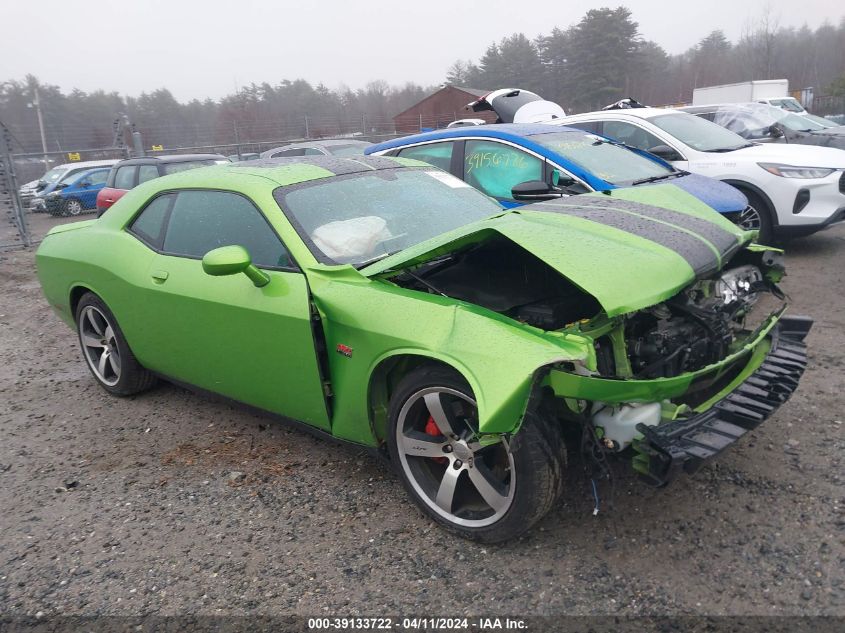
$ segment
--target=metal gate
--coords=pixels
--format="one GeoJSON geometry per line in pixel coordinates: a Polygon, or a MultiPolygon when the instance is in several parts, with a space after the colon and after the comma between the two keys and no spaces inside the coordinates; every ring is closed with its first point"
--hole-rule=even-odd
{"type": "Polygon", "coordinates": [[[25,213],[20,201],[18,185],[16,180],[12,155],[12,136],[7,127],[0,122],[0,251],[29,247],[31,243],[25,213]]]}

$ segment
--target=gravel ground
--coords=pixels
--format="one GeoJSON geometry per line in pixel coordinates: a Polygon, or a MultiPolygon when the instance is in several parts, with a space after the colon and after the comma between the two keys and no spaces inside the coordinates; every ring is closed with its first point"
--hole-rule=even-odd
{"type": "MultiPolygon", "coordinates": [[[[358,449],[328,443],[264,417],[165,384],[139,397],[116,399],[96,386],[77,350],[76,338],[47,307],[34,274],[34,252],[0,254],[0,614],[160,615],[279,614],[457,615],[462,614],[648,614],[845,615],[845,527],[842,468],[845,341],[845,226],[793,243],[787,254],[789,275],[784,284],[798,312],[816,317],[810,338],[810,365],[798,392],[776,415],[715,463],[663,490],[651,490],[623,471],[616,483],[614,506],[594,517],[587,483],[577,468],[571,468],[567,498],[525,538],[500,546],[479,546],[453,538],[431,524],[406,498],[400,484],[386,467],[358,449]]],[[[35,217],[36,231],[57,220],[35,217]]]]}

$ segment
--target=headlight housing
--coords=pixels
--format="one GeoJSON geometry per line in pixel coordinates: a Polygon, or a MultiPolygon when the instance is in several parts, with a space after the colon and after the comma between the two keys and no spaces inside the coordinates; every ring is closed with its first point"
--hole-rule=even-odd
{"type": "Polygon", "coordinates": [[[807,167],[803,167],[772,163],[757,163],[760,167],[774,175],[786,178],[809,179],[819,179],[824,178],[834,172],[836,168],[807,167]]]}

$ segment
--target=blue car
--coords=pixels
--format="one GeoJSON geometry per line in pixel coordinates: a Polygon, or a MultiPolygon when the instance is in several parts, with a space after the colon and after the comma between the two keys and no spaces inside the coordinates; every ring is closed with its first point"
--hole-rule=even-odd
{"type": "Polygon", "coordinates": [[[97,194],[105,186],[111,167],[102,167],[85,171],[65,181],[58,183],[52,191],[43,196],[43,201],[47,212],[56,216],[77,216],[87,210],[95,210],[97,194]]]}
{"type": "Polygon", "coordinates": [[[506,208],[565,194],[573,195],[595,191],[611,192],[619,188],[669,182],[685,190],[721,213],[737,217],[748,204],[744,195],[736,189],[720,181],[678,170],[656,156],[597,135],[570,128],[537,124],[496,124],[442,130],[399,138],[367,147],[365,154],[397,156],[421,160],[449,172],[497,200],[506,208]]]}

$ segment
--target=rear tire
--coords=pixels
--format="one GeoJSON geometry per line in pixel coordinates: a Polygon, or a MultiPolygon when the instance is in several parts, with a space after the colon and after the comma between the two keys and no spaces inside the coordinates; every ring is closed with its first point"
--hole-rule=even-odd
{"type": "Polygon", "coordinates": [[[398,385],[390,401],[388,447],[391,458],[409,495],[422,510],[443,527],[461,537],[480,542],[493,543],[515,538],[536,524],[560,497],[566,454],[559,426],[552,420],[538,414],[527,414],[519,431],[507,441],[504,437],[492,445],[481,446],[475,435],[478,427],[477,408],[471,389],[457,372],[437,366],[424,366],[408,374],[398,385]]]}
{"type": "Polygon", "coordinates": [[[76,198],[70,198],[63,202],[61,209],[62,209],[61,214],[64,216],[77,216],[83,213],[84,209],[84,206],[80,200],[76,198]]]}
{"type": "Polygon", "coordinates": [[[155,375],[142,367],[133,354],[113,314],[102,300],[95,294],[88,292],[82,296],[77,306],[76,315],[77,330],[82,353],[87,365],[99,385],[113,395],[128,396],[147,390],[157,382],[155,375]]]}

